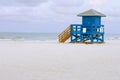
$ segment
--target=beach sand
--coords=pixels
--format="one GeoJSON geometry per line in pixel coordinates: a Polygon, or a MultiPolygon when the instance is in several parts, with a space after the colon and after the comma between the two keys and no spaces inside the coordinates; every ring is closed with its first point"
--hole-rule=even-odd
{"type": "Polygon", "coordinates": [[[60,44],[56,42],[45,42],[19,41],[0,41],[0,80],[120,80],[120,40],[108,40],[103,44],[71,44],[67,43],[63,44],[60,44]]]}

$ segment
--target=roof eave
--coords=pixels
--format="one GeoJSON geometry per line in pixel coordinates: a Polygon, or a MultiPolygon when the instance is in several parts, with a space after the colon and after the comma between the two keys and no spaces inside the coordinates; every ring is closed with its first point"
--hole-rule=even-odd
{"type": "Polygon", "coordinates": [[[86,16],[97,16],[102,17],[106,17],[106,15],[78,15],[80,14],[76,15],[79,17],[86,16]]]}

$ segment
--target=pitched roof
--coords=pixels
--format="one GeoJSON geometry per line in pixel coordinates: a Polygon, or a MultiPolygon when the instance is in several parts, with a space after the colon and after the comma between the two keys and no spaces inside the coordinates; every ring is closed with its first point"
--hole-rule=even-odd
{"type": "Polygon", "coordinates": [[[93,9],[91,9],[89,10],[84,12],[77,15],[78,16],[97,16],[106,17],[106,15],[97,11],[93,9]]]}

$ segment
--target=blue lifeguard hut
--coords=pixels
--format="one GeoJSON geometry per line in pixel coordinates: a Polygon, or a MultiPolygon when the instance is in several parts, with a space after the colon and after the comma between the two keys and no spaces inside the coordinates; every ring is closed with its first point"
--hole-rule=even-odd
{"type": "Polygon", "coordinates": [[[104,25],[101,25],[101,17],[105,17],[107,16],[93,9],[91,9],[89,10],[84,12],[77,15],[78,16],[82,17],[82,24],[71,24],[70,27],[70,34],[71,42],[88,42],[92,43],[99,42],[104,42],[104,25]]]}
{"type": "Polygon", "coordinates": [[[67,28],[66,29],[66,30],[62,32],[59,36],[59,42],[65,42],[70,36],[70,42],[75,43],[75,42],[88,43],[100,43],[104,42],[104,25],[101,24],[101,17],[106,17],[106,15],[104,15],[104,14],[97,11],[93,9],[91,9],[89,10],[84,12],[77,15],[77,16],[82,17],[82,24],[72,24],[67,28]]]}

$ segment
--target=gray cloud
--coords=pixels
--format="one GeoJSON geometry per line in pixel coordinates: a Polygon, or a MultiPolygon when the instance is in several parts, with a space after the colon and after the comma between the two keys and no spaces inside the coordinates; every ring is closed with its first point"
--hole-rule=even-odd
{"type": "Polygon", "coordinates": [[[83,0],[53,0],[52,3],[51,7],[53,11],[54,10],[56,13],[61,14],[68,15],[71,14],[75,14],[79,9],[80,11],[80,9],[84,4],[85,1],[83,0]]]}
{"type": "Polygon", "coordinates": [[[47,0],[0,0],[0,6],[36,6],[42,3],[47,2],[47,0]]]}
{"type": "Polygon", "coordinates": [[[16,5],[17,4],[15,0],[0,0],[0,6],[7,6],[16,5]]]}
{"type": "Polygon", "coordinates": [[[33,6],[38,5],[47,1],[48,0],[14,0],[17,2],[21,4],[28,5],[29,6],[33,6]]]}
{"type": "Polygon", "coordinates": [[[53,2],[57,5],[55,6],[59,6],[70,7],[76,6],[79,6],[83,4],[84,0],[53,0],[53,2]]]}

